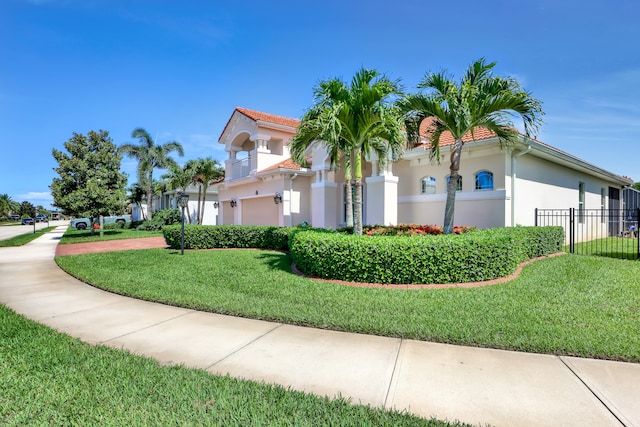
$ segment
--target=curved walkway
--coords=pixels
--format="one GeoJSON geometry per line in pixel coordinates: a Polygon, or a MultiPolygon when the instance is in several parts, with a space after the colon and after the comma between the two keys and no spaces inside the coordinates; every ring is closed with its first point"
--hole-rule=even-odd
{"type": "Polygon", "coordinates": [[[137,300],[98,290],[69,276],[58,268],[53,260],[58,240],[66,228],[59,227],[27,245],[17,248],[0,248],[0,302],[27,317],[90,343],[106,345],[154,358],[165,364],[182,364],[211,372],[278,384],[321,395],[349,397],[355,402],[408,411],[422,416],[501,426],[640,426],[640,364],[467,347],[314,329],[200,312],[137,300]]]}

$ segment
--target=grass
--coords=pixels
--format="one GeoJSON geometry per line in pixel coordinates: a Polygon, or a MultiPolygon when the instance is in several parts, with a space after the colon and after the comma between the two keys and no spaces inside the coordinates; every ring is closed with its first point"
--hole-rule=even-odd
{"type": "MultiPolygon", "coordinates": [[[[581,243],[576,243],[574,246],[574,253],[579,254],[594,255],[618,258],[634,259],[638,259],[638,238],[609,237],[608,238],[598,239],[581,243]]],[[[564,250],[568,252],[570,246],[566,246],[564,250]]]]}
{"type": "Polygon", "coordinates": [[[462,424],[423,419],[403,412],[381,410],[361,405],[352,405],[345,399],[331,400],[274,386],[209,374],[205,371],[177,366],[165,367],[150,359],[103,346],[92,346],[26,319],[0,304],[0,381],[3,390],[0,396],[0,424],[4,426],[31,425],[95,425],[108,426],[171,425],[258,426],[262,425],[297,426],[333,425],[338,426],[458,426],[462,424]]]}
{"type": "Polygon", "coordinates": [[[138,238],[151,237],[157,237],[163,235],[161,231],[140,231],[133,229],[114,229],[104,230],[101,237],[99,229],[92,233],[92,230],[79,230],[69,227],[60,241],[60,244],[65,244],[100,241],[138,238]]]}
{"type": "Polygon", "coordinates": [[[27,231],[26,234],[22,234],[6,240],[0,240],[0,247],[6,247],[21,246],[26,244],[40,237],[44,234],[56,228],[53,226],[38,230],[34,233],[31,231],[27,231]]]}
{"type": "Polygon", "coordinates": [[[290,255],[278,252],[254,250],[223,250],[187,251],[182,257],[177,250],[151,249],[60,257],[55,259],[62,268],[80,279],[104,289],[137,298],[206,311],[321,328],[431,341],[533,352],[640,362],[640,263],[597,257],[567,255],[540,261],[526,267],[520,277],[508,283],[473,289],[412,290],[355,288],[302,278],[290,273],[290,255]]]}

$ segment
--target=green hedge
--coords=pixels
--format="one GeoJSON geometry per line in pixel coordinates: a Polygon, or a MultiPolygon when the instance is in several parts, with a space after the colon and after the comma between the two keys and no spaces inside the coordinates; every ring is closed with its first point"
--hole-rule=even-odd
{"type": "Polygon", "coordinates": [[[331,233],[320,233],[309,231],[295,233],[290,244],[293,259],[299,269],[309,275],[331,279],[386,284],[433,283],[453,283],[483,281],[506,276],[514,272],[518,264],[527,259],[560,251],[563,236],[562,227],[518,227],[484,230],[457,236],[423,236],[415,237],[355,236],[331,233]]]}
{"type": "MultiPolygon", "coordinates": [[[[289,234],[297,229],[273,226],[252,226],[230,225],[209,226],[205,225],[185,225],[185,249],[233,248],[255,248],[281,250],[288,249],[289,234]]],[[[162,227],[163,234],[168,245],[172,248],[177,249],[181,247],[181,224],[162,227]]]]}
{"type": "MultiPolygon", "coordinates": [[[[336,232],[332,230],[293,227],[224,225],[218,226],[185,225],[185,249],[231,248],[252,248],[290,250],[294,261],[300,270],[311,276],[350,281],[389,284],[428,283],[453,283],[483,281],[506,276],[514,272],[518,264],[525,260],[561,251],[564,238],[562,227],[523,227],[480,230],[461,235],[415,236],[355,236],[336,232]]],[[[181,246],[181,225],[163,226],[163,233],[168,246],[178,250],[181,246]]]]}

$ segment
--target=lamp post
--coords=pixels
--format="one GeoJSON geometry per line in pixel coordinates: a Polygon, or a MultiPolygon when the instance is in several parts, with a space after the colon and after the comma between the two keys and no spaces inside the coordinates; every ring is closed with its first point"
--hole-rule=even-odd
{"type": "Polygon", "coordinates": [[[182,225],[181,234],[181,255],[184,255],[184,212],[186,207],[187,207],[189,199],[189,195],[184,193],[181,193],[178,198],[178,203],[182,210],[181,221],[182,225]]]}

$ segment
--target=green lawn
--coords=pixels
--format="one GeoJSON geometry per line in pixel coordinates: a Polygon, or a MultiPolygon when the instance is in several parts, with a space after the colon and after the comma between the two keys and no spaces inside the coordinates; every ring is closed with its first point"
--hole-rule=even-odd
{"type": "Polygon", "coordinates": [[[69,227],[62,238],[59,244],[66,244],[88,242],[126,239],[163,236],[162,231],[140,231],[133,229],[118,229],[104,230],[102,237],[97,229],[93,234],[91,230],[79,230],[69,227]]]}
{"type": "Polygon", "coordinates": [[[176,366],[165,368],[153,360],[103,346],[92,346],[31,321],[0,305],[0,382],[2,389],[0,396],[0,424],[4,426],[40,425],[115,426],[173,425],[250,426],[367,426],[446,426],[461,425],[419,418],[408,414],[371,408],[367,406],[353,405],[343,399],[331,400],[283,388],[209,374],[205,371],[176,366]]]}
{"type": "MultiPolygon", "coordinates": [[[[578,254],[595,255],[618,258],[638,259],[638,238],[609,237],[582,243],[576,243],[574,246],[574,253],[578,254]]],[[[569,248],[567,245],[564,250],[569,252],[569,248]]]]}
{"type": "Polygon", "coordinates": [[[74,276],[102,288],[133,297],[201,310],[322,328],[467,345],[640,362],[640,263],[599,257],[566,255],[537,262],[526,267],[519,278],[508,283],[473,289],[412,290],[355,288],[310,280],[291,274],[289,254],[257,250],[217,250],[187,251],[183,257],[175,250],[152,249],[61,257],[55,258],[59,265],[74,276]]]}
{"type": "Polygon", "coordinates": [[[37,230],[34,234],[31,227],[31,231],[25,230],[25,234],[22,234],[6,240],[0,240],[0,247],[6,247],[21,246],[26,244],[40,237],[44,234],[56,228],[57,227],[48,227],[43,229],[37,230]]]}

